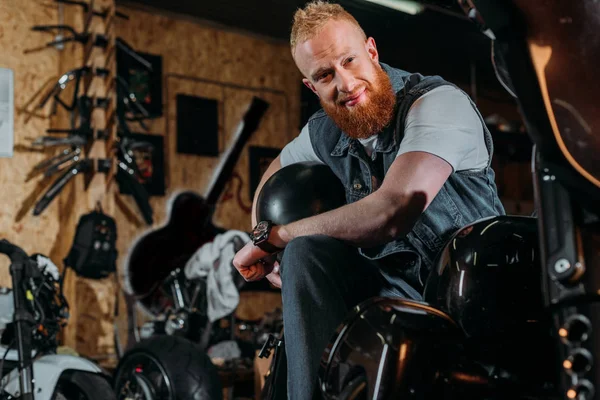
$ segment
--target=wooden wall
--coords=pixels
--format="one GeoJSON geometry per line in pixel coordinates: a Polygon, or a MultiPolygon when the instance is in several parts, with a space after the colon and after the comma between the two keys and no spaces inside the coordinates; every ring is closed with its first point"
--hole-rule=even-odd
{"type": "MultiPolygon", "coordinates": [[[[125,268],[124,261],[130,248],[138,237],[167,223],[168,200],[179,191],[191,189],[203,195],[219,160],[217,157],[202,157],[176,153],[176,95],[182,94],[214,99],[219,103],[219,150],[222,152],[231,145],[231,138],[253,96],[257,96],[269,102],[269,109],[243,151],[234,171],[242,180],[231,180],[227,195],[222,198],[215,211],[214,224],[229,229],[249,230],[251,217],[246,209],[251,203],[248,193],[248,179],[249,161],[247,147],[254,145],[281,148],[298,133],[299,104],[298,92],[300,76],[293,63],[287,45],[242,35],[196,23],[121,6],[118,10],[128,15],[130,20],[117,20],[116,33],[138,51],[163,56],[163,117],[147,121],[150,130],[144,132],[133,124],[138,132],[164,136],[166,195],[151,198],[155,222],[152,228],[144,224],[132,198],[114,193],[115,206],[114,214],[118,227],[118,241],[120,277],[124,280],[125,268]],[[238,191],[244,208],[237,203],[238,191]]],[[[126,337],[125,308],[121,307],[118,323],[121,339],[126,337]]],[[[85,339],[78,337],[80,343],[85,339]]]]}
{"type": "MultiPolygon", "coordinates": [[[[164,117],[150,121],[150,133],[164,136],[167,192],[165,196],[151,198],[154,211],[154,229],[165,223],[167,202],[172,195],[181,190],[195,190],[202,195],[219,158],[182,155],[175,152],[176,112],[174,98],[179,93],[217,99],[220,108],[219,148],[222,153],[230,144],[230,139],[253,95],[270,102],[270,108],[248,144],[280,148],[298,133],[300,76],[292,61],[287,44],[244,35],[190,21],[157,15],[150,12],[123,7],[119,10],[129,15],[129,21],[118,20],[115,25],[116,35],[122,37],[137,50],[163,56],[163,92],[164,117]]],[[[51,127],[64,127],[64,116],[49,118],[47,109],[33,116],[23,110],[31,110],[39,90],[64,72],[82,62],[82,52],[76,45],[67,47],[61,52],[51,48],[25,55],[25,50],[39,47],[52,39],[51,35],[30,31],[32,24],[59,24],[58,4],[41,0],[5,0],[0,3],[0,66],[13,69],[15,74],[15,156],[0,160],[0,236],[20,245],[29,253],[37,252],[49,255],[60,268],[71,245],[76,224],[82,214],[89,212],[97,200],[101,201],[106,212],[114,216],[118,225],[119,269],[122,274],[124,258],[135,239],[151,228],[145,225],[131,197],[119,195],[115,184],[106,188],[106,182],[92,183],[92,189],[85,193],[83,178],[77,179],[38,217],[32,216],[32,207],[44,188],[40,176],[25,183],[25,176],[35,164],[51,155],[52,151],[34,151],[30,146],[31,141],[51,127]]],[[[118,292],[112,279],[94,281],[78,278],[71,274],[66,285],[65,292],[73,307],[70,323],[63,337],[65,343],[85,355],[93,357],[114,353],[112,334],[112,307],[118,292]]],[[[214,222],[224,228],[246,230],[250,228],[250,214],[232,196],[217,206],[214,222]]],[[[248,193],[248,155],[245,149],[234,172],[242,178],[231,186],[232,195],[239,188],[243,204],[250,205],[248,193]]],[[[82,16],[79,7],[64,7],[64,22],[81,28],[82,16]]],[[[0,285],[11,286],[7,260],[1,259],[0,285]]],[[[110,0],[95,2],[98,7],[114,3],[110,0]]]]}
{"type": "MultiPolygon", "coordinates": [[[[266,100],[270,105],[257,130],[248,141],[233,172],[242,180],[230,180],[228,189],[215,210],[214,224],[229,229],[248,231],[250,227],[250,215],[246,208],[251,205],[248,184],[249,158],[247,149],[252,146],[282,147],[299,133],[300,103],[300,76],[291,57],[288,44],[237,33],[193,21],[157,14],[150,11],[120,6],[118,10],[130,16],[129,21],[119,20],[116,27],[118,35],[138,51],[162,56],[163,68],[163,117],[147,121],[150,134],[164,135],[167,190],[165,196],[151,198],[155,219],[154,229],[166,224],[168,200],[181,190],[193,190],[203,195],[218,163],[218,157],[203,157],[177,153],[176,145],[177,114],[175,97],[179,94],[190,95],[217,100],[219,111],[219,151],[223,151],[231,145],[231,138],[253,96],[266,100]],[[242,206],[237,202],[238,193],[241,198],[242,206]]],[[[143,225],[131,198],[121,196],[115,211],[119,234],[120,269],[124,272],[123,260],[135,239],[149,230],[143,225]]],[[[124,338],[125,321],[121,319],[119,325],[124,338]]]]}
{"type": "MultiPolygon", "coordinates": [[[[289,46],[284,43],[276,43],[211,27],[190,21],[173,18],[127,7],[119,7],[120,11],[130,16],[130,21],[118,20],[117,34],[139,51],[163,56],[163,117],[149,121],[149,133],[158,134],[165,136],[165,155],[167,166],[167,193],[165,197],[153,197],[152,204],[158,225],[162,225],[166,217],[166,201],[172,194],[185,189],[191,189],[203,194],[218,161],[217,157],[202,157],[176,153],[176,94],[185,94],[218,100],[219,107],[219,147],[221,152],[230,145],[232,136],[253,96],[259,96],[270,103],[270,108],[246,146],[258,145],[280,148],[298,134],[300,76],[289,53],[289,46]]],[[[250,223],[249,213],[245,212],[232,200],[218,205],[214,223],[230,229],[248,230],[250,223]]],[[[146,230],[145,226],[128,223],[119,227],[120,241],[120,251],[126,252],[132,240],[146,230]]],[[[241,192],[243,204],[249,205],[251,201],[248,195],[248,152],[244,150],[234,172],[245,180],[241,192]]]]}
{"type": "MultiPolygon", "coordinates": [[[[110,214],[113,208],[104,174],[94,174],[85,185],[83,176],[73,180],[40,216],[32,216],[33,205],[56,178],[44,179],[39,175],[27,180],[26,176],[35,164],[57,152],[56,148],[41,150],[32,147],[31,143],[36,137],[45,135],[48,128],[70,128],[68,114],[59,107],[55,116],[50,113],[51,100],[42,110],[37,108],[41,94],[47,91],[64,72],[84,65],[106,66],[102,50],[97,49],[89,53],[89,57],[84,61],[84,47],[77,43],[67,44],[61,51],[43,46],[56,37],[52,34],[31,31],[32,25],[68,24],[81,32],[85,15],[80,7],[60,6],[56,3],[38,0],[8,0],[0,2],[0,55],[0,66],[13,69],[15,76],[15,153],[12,158],[0,159],[0,201],[3,206],[0,215],[0,236],[22,247],[29,253],[41,253],[47,255],[62,269],[62,261],[70,249],[77,222],[82,214],[89,212],[99,201],[110,214]]],[[[113,280],[95,281],[78,278],[71,272],[65,282],[65,294],[70,303],[70,318],[68,327],[63,333],[62,342],[84,354],[92,356],[113,352],[112,321],[105,318],[112,315],[115,296],[113,280]]],[[[106,87],[94,78],[88,88],[87,96],[106,96],[106,87]]],[[[106,150],[104,141],[96,141],[89,149],[89,158],[106,157],[106,150]]],[[[0,281],[2,286],[11,286],[8,272],[8,260],[2,259],[0,281]]],[[[102,18],[93,18],[90,30],[95,32],[107,33],[102,18]]],[[[95,110],[92,116],[95,128],[102,129],[105,119],[100,110],[95,110]]],[[[95,2],[98,9],[115,5],[113,0],[100,0],[95,2]]]]}
{"type": "MultiPolygon", "coordinates": [[[[54,22],[58,20],[56,7],[42,7],[38,1],[4,0],[0,2],[0,67],[9,68],[14,71],[15,114],[14,133],[15,152],[13,158],[0,158],[0,238],[5,238],[24,248],[28,252],[50,253],[56,240],[60,227],[57,203],[52,204],[40,217],[31,216],[31,209],[25,210],[22,204],[38,186],[38,180],[25,181],[25,176],[35,164],[45,158],[46,154],[28,149],[32,139],[44,133],[50,126],[50,119],[46,116],[32,116],[22,112],[39,89],[51,80],[58,79],[59,65],[59,55],[57,51],[50,49],[24,55],[26,50],[41,46],[50,39],[47,35],[32,33],[30,27],[36,24],[46,24],[50,21],[54,22]],[[24,212],[26,215],[17,220],[24,212]]],[[[5,257],[0,257],[0,285],[10,287],[10,276],[8,272],[9,260],[5,257]]]]}

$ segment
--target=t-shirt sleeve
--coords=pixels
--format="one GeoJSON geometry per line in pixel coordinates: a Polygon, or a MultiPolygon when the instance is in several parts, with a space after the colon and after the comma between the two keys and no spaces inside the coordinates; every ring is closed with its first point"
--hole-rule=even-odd
{"type": "Polygon", "coordinates": [[[298,136],[283,148],[280,154],[280,158],[281,166],[284,167],[291,164],[307,161],[315,161],[323,164],[315,152],[310,139],[308,124],[306,124],[303,128],[298,136]]]}
{"type": "Polygon", "coordinates": [[[482,123],[466,94],[452,86],[444,85],[432,90],[418,98],[409,110],[405,123],[405,132],[397,155],[415,151],[420,151],[433,154],[443,159],[451,165],[454,171],[485,168],[489,157],[485,143],[482,123]]]}

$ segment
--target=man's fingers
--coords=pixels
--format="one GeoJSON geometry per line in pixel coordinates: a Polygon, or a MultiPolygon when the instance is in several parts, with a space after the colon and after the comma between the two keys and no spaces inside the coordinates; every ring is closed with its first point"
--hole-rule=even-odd
{"type": "Polygon", "coordinates": [[[259,279],[262,278],[261,273],[261,268],[256,264],[248,267],[243,268],[240,272],[246,281],[254,281],[259,279]]]}
{"type": "Polygon", "coordinates": [[[244,267],[238,270],[246,281],[256,281],[262,279],[269,274],[273,270],[273,266],[268,264],[264,264],[260,262],[250,266],[244,267]]]}
{"type": "Polygon", "coordinates": [[[271,284],[278,288],[280,288],[282,287],[282,283],[281,276],[278,272],[273,272],[269,274],[266,277],[271,284]]]}
{"type": "Polygon", "coordinates": [[[233,261],[234,266],[246,281],[256,281],[262,279],[273,270],[273,264],[276,260],[276,256],[267,254],[264,251],[253,245],[249,242],[235,254],[233,261]]]}

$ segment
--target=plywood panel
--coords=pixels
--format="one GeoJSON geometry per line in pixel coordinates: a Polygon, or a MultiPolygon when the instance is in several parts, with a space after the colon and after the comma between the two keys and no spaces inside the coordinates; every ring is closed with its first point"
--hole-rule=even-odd
{"type": "Polygon", "coordinates": [[[235,314],[237,318],[247,321],[261,321],[266,313],[271,313],[278,309],[282,309],[282,300],[279,292],[253,291],[242,291],[240,294],[240,303],[235,314]]]}
{"type": "MultiPolygon", "coordinates": [[[[114,341],[113,319],[116,290],[113,277],[101,280],[92,280],[78,277],[73,295],[78,305],[76,324],[71,324],[71,336],[75,334],[75,348],[81,354],[96,360],[105,366],[112,366],[116,364],[114,341]]],[[[102,173],[94,173],[82,194],[82,204],[79,209],[81,214],[89,212],[99,204],[104,212],[110,215],[114,215],[114,201],[111,195],[111,190],[107,190],[107,175],[102,173]]],[[[97,34],[103,34],[111,38],[114,34],[114,27],[109,22],[114,16],[114,0],[94,1],[95,9],[108,9],[108,18],[95,18],[91,20],[90,31],[97,34]]],[[[115,63],[114,58],[108,58],[108,49],[98,48],[91,48],[89,54],[84,54],[83,59],[76,60],[81,64],[85,64],[92,67],[100,67],[115,71],[115,63]]],[[[86,95],[92,97],[110,97],[115,94],[110,92],[112,87],[109,79],[94,77],[86,91],[86,95]]],[[[95,140],[92,144],[88,154],[89,159],[97,160],[109,157],[105,140],[95,140]]],[[[92,128],[97,129],[105,129],[107,125],[107,110],[97,107],[92,113],[92,128]]]]}
{"type": "MultiPolygon", "coordinates": [[[[250,230],[250,217],[245,208],[251,205],[248,195],[248,145],[281,147],[298,134],[300,74],[293,63],[287,43],[277,43],[224,30],[187,20],[182,20],[128,7],[118,7],[120,11],[130,16],[129,21],[117,20],[117,34],[139,51],[163,56],[163,117],[148,121],[149,133],[165,136],[165,155],[167,188],[165,197],[151,197],[155,220],[153,228],[143,225],[134,204],[126,195],[116,198],[115,216],[119,231],[118,245],[120,254],[119,263],[122,275],[128,251],[140,236],[167,223],[169,200],[179,191],[192,189],[203,196],[219,162],[219,157],[204,157],[176,153],[176,94],[184,94],[214,99],[219,102],[219,149],[222,153],[231,143],[231,139],[253,96],[257,96],[272,104],[245,148],[233,172],[241,178],[230,182],[231,194],[240,193],[242,205],[233,197],[223,196],[216,209],[213,220],[214,224],[230,229],[250,230]]],[[[124,305],[120,311],[119,326],[120,338],[126,338],[127,328],[124,305]]]]}
{"type": "MultiPolygon", "coordinates": [[[[230,136],[223,125],[225,116],[230,118],[223,106],[224,96],[223,86],[213,83],[197,82],[184,79],[172,78],[165,80],[167,87],[167,134],[166,141],[168,165],[168,184],[170,188],[191,189],[203,193],[203,189],[207,186],[210,179],[210,173],[215,167],[219,161],[219,157],[204,157],[193,155],[177,153],[177,121],[176,98],[179,94],[201,97],[218,101],[219,123],[218,131],[219,137],[219,152],[223,151],[229,142],[230,136]]],[[[198,125],[197,130],[198,134],[202,134],[202,127],[198,125]]]]}
{"type": "MultiPolygon", "coordinates": [[[[268,129],[261,127],[267,134],[257,132],[250,142],[266,145],[274,141],[267,138],[277,132],[275,142],[285,143],[298,134],[297,124],[299,109],[299,74],[294,66],[286,44],[268,42],[259,39],[217,29],[188,21],[179,20],[122,6],[120,10],[130,16],[130,21],[117,23],[117,33],[138,50],[163,56],[164,117],[149,121],[151,133],[166,135],[165,144],[167,171],[167,195],[163,198],[153,198],[152,202],[155,212],[156,227],[165,223],[168,199],[180,190],[191,189],[203,194],[217,163],[217,158],[176,154],[176,112],[175,98],[177,93],[195,95],[219,100],[221,114],[219,120],[220,149],[224,151],[252,95],[257,95],[269,100],[270,93],[277,92],[269,114],[273,120],[267,123],[268,129]]],[[[243,209],[238,207],[237,211],[223,213],[218,207],[215,221],[222,221],[229,228],[248,229],[250,221],[243,209]],[[232,217],[223,217],[224,213],[232,217]]],[[[120,250],[125,254],[136,238],[149,229],[138,224],[120,229],[120,250]]],[[[247,182],[247,161],[243,153],[236,170],[247,182]]],[[[120,208],[116,213],[135,214],[135,207],[129,207],[129,212],[120,208]]],[[[247,201],[247,187],[241,190],[247,201]]]]}
{"type": "MultiPolygon", "coordinates": [[[[30,208],[21,212],[22,216],[18,221],[16,217],[23,208],[22,203],[38,186],[39,178],[25,182],[26,175],[35,164],[46,157],[46,153],[29,150],[31,140],[46,131],[50,126],[50,120],[46,114],[40,112],[38,116],[31,116],[25,113],[25,107],[29,104],[29,110],[33,109],[31,102],[38,91],[58,75],[58,53],[52,49],[48,49],[29,54],[23,54],[28,50],[38,48],[48,41],[49,36],[30,32],[30,26],[36,24],[44,24],[57,21],[57,6],[43,6],[38,1],[6,0],[0,2],[0,67],[14,70],[15,115],[14,134],[15,151],[13,158],[0,158],[0,203],[3,207],[0,211],[0,238],[5,238],[22,247],[28,252],[37,252],[48,254],[53,246],[59,227],[57,204],[53,204],[39,217],[32,217],[30,208]]],[[[0,286],[10,286],[10,276],[8,272],[9,260],[2,256],[0,260],[0,286]]]]}
{"type": "Polygon", "coordinates": [[[76,329],[76,348],[79,353],[96,360],[105,365],[115,365],[115,359],[110,356],[115,353],[114,342],[113,316],[116,299],[115,295],[116,289],[113,279],[109,278],[102,280],[92,280],[78,277],[76,287],[76,294],[79,307],[76,329]]]}
{"type": "MultiPolygon", "coordinates": [[[[25,178],[35,164],[57,152],[56,148],[43,151],[32,149],[30,145],[35,138],[44,134],[47,128],[70,128],[69,114],[60,108],[55,116],[50,117],[50,101],[44,109],[37,109],[41,95],[55,83],[60,74],[83,65],[83,47],[79,44],[67,44],[61,52],[54,48],[44,48],[45,44],[55,38],[50,34],[30,31],[33,25],[49,25],[61,23],[73,26],[77,30],[81,30],[83,25],[83,15],[81,7],[64,6],[60,16],[58,3],[36,0],[8,0],[0,2],[0,52],[0,66],[13,69],[15,73],[15,154],[13,158],[0,160],[0,201],[3,206],[0,216],[0,237],[5,238],[21,246],[29,253],[37,252],[48,255],[61,269],[63,260],[71,246],[76,225],[80,215],[90,210],[91,206],[104,197],[105,185],[101,176],[94,177],[86,193],[83,177],[73,180],[40,216],[32,216],[32,206],[55,178],[43,179],[40,175],[25,178]]],[[[77,280],[74,274],[69,274],[64,286],[64,292],[71,306],[71,316],[68,327],[63,336],[64,344],[77,349],[76,337],[79,309],[94,313],[94,308],[77,299],[77,280]]],[[[7,286],[10,279],[5,266],[9,263],[2,258],[0,285],[7,286]]],[[[102,31],[102,19],[94,18],[92,29],[102,31]]],[[[103,7],[112,4],[113,0],[97,0],[96,7],[103,7]]],[[[94,157],[103,157],[102,149],[97,146],[92,149],[94,157]]],[[[93,55],[95,64],[102,62],[101,55],[93,55]]],[[[104,203],[104,209],[110,212],[110,204],[104,203]]],[[[84,291],[94,298],[94,291],[84,291]]],[[[96,111],[94,118],[102,120],[96,111]]],[[[105,352],[109,345],[100,351],[105,352]]]]}

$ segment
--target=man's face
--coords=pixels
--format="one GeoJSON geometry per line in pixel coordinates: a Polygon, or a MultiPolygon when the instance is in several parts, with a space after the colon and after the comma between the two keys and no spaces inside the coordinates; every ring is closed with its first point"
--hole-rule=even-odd
{"type": "Polygon", "coordinates": [[[370,38],[365,41],[358,29],[349,22],[341,20],[331,20],[323,28],[321,32],[311,39],[298,44],[295,49],[294,58],[298,67],[305,77],[303,81],[319,98],[324,109],[339,127],[350,136],[356,138],[366,138],[376,134],[391,121],[395,103],[395,96],[389,78],[380,66],[374,39],[370,38]]]}

